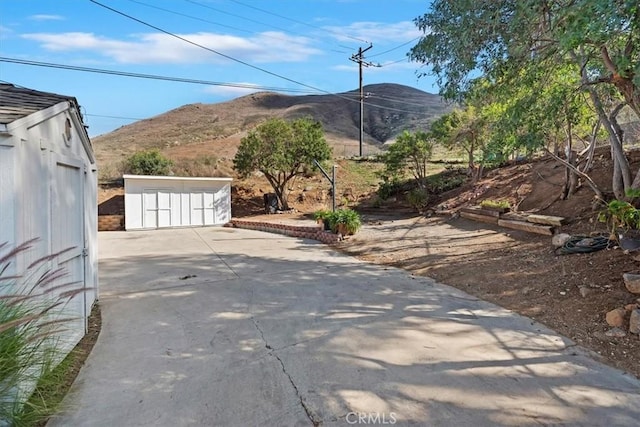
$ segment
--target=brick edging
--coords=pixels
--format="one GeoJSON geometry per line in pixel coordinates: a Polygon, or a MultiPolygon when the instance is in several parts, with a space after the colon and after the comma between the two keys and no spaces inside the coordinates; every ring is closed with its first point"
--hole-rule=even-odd
{"type": "Polygon", "coordinates": [[[124,230],[124,215],[98,215],[98,231],[119,231],[124,230]]]}
{"type": "Polygon", "coordinates": [[[224,226],[281,234],[293,237],[312,239],[319,241],[326,244],[333,244],[341,241],[341,236],[332,232],[321,229],[320,226],[300,226],[276,223],[246,220],[233,219],[224,226]]]}

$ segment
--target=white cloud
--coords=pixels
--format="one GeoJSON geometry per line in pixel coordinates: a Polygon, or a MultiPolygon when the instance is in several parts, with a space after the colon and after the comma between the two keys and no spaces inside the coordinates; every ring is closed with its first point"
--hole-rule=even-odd
{"type": "Polygon", "coordinates": [[[37,15],[32,15],[28,17],[28,19],[38,21],[49,21],[62,20],[66,19],[64,17],[59,15],[43,14],[35,14],[37,15]]]}
{"type": "MultiPolygon", "coordinates": [[[[230,60],[212,52],[169,35],[160,33],[150,33],[130,36],[136,40],[121,40],[99,36],[92,33],[74,32],[70,33],[39,33],[23,34],[23,38],[39,42],[45,50],[60,52],[65,51],[70,52],[89,51],[109,58],[120,63],[177,63],[181,64],[204,63],[222,63],[230,60]]],[[[321,52],[311,46],[312,40],[302,37],[294,37],[278,32],[265,32],[249,38],[203,32],[191,34],[180,34],[179,37],[245,62],[254,63],[301,62],[321,52]]]]}
{"type": "Polygon", "coordinates": [[[0,39],[5,39],[9,37],[12,32],[13,34],[13,30],[7,27],[0,25],[0,39]]]}
{"type": "Polygon", "coordinates": [[[354,63],[339,65],[331,67],[331,69],[335,71],[352,72],[355,70],[357,73],[358,67],[358,65],[354,63]]]}
{"type": "Polygon", "coordinates": [[[364,22],[357,22],[345,27],[325,27],[335,38],[343,42],[348,42],[352,43],[354,38],[365,40],[374,44],[380,43],[384,44],[395,43],[403,43],[422,35],[422,32],[410,21],[403,21],[398,23],[364,22]]]}

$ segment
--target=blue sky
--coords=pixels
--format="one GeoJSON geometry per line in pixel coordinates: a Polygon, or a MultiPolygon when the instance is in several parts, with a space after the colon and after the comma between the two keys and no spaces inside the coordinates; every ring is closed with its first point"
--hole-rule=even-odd
{"type": "Polygon", "coordinates": [[[155,75],[245,86],[206,85],[116,76],[5,62],[0,62],[0,80],[38,90],[75,96],[83,108],[90,136],[100,135],[139,119],[150,117],[189,103],[218,103],[266,88],[287,94],[344,92],[358,88],[358,65],[348,59],[361,47],[374,46],[364,54],[365,59],[376,65],[364,69],[364,84],[383,83],[399,83],[434,93],[438,91],[432,78],[416,77],[421,65],[407,61],[406,54],[420,35],[412,20],[426,12],[428,2],[423,0],[96,0],[113,11],[88,0],[0,0],[0,57],[17,60],[140,74],[155,75]]]}

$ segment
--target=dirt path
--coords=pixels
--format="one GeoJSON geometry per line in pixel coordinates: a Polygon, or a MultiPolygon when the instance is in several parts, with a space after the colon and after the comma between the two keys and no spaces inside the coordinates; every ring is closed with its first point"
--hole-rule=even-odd
{"type": "Polygon", "coordinates": [[[454,219],[414,217],[397,219],[367,216],[361,231],[339,245],[341,250],[370,262],[401,267],[463,290],[471,294],[537,320],[600,355],[605,362],[640,377],[640,341],[638,336],[630,334],[617,338],[604,335],[610,328],[605,321],[605,313],[615,308],[638,302],[638,298],[626,290],[622,281],[622,273],[637,269],[636,262],[619,250],[605,250],[587,254],[555,255],[549,238],[514,230],[508,230],[459,218],[454,219]]]}

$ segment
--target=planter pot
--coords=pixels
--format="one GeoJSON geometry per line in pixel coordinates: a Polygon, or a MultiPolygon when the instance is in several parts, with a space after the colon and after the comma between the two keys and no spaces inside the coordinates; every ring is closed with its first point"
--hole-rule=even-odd
{"type": "Polygon", "coordinates": [[[342,235],[344,236],[353,234],[349,232],[348,229],[347,225],[343,223],[339,223],[338,225],[337,223],[337,233],[342,235]]]}

